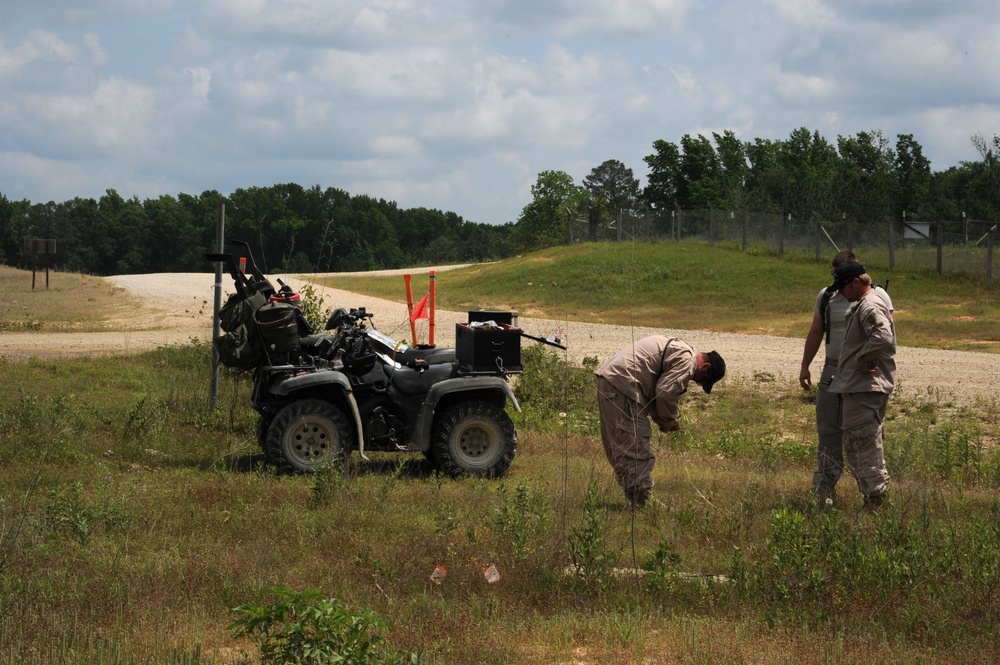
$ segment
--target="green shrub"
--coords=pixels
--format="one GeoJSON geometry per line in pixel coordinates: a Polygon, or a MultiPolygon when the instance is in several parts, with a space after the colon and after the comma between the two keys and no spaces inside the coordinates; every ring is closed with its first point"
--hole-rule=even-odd
{"type": "Polygon", "coordinates": [[[358,613],[351,612],[337,599],[323,599],[319,590],[309,589],[299,592],[286,588],[277,587],[265,590],[265,594],[277,596],[279,600],[263,605],[243,605],[233,609],[241,616],[228,627],[235,637],[249,637],[255,641],[265,662],[271,665],[302,665],[332,663],[351,665],[394,663],[418,663],[422,659],[419,655],[390,648],[376,631],[389,629],[388,624],[363,607],[358,613]]]}

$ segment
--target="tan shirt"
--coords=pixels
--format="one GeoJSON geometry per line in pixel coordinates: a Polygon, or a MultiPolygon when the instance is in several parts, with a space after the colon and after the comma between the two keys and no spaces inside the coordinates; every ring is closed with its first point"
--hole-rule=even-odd
{"type": "MultiPolygon", "coordinates": [[[[839,358],[847,317],[853,305],[843,297],[841,293],[837,292],[831,296],[828,302],[830,312],[829,319],[829,333],[826,337],[825,347],[825,362],[831,362],[836,364],[839,358]]],[[[879,295],[891,313],[893,310],[893,304],[887,292],[881,286],[873,286],[873,290],[879,295]]],[[[826,289],[819,290],[814,306],[814,313],[823,318],[824,314],[821,308],[823,296],[826,289]]]]}
{"type": "Polygon", "coordinates": [[[830,389],[834,393],[874,392],[891,393],[895,382],[895,362],[896,340],[892,314],[875,290],[869,290],[856,304],[846,317],[846,326],[839,361],[830,389]],[[868,371],[869,361],[875,361],[875,372],[868,371]]]}
{"type": "Polygon", "coordinates": [[[681,340],[660,335],[654,335],[642,339],[623,349],[599,367],[595,373],[609,382],[616,390],[637,402],[664,431],[669,431],[678,418],[678,399],[687,389],[688,384],[696,370],[696,350],[681,340]]]}

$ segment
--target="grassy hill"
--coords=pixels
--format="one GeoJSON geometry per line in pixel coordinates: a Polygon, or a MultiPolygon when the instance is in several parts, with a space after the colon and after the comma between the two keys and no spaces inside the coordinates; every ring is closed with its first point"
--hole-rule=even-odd
{"type": "MultiPolygon", "coordinates": [[[[804,338],[812,318],[811,306],[819,289],[831,282],[829,263],[798,254],[743,252],[736,248],[692,243],[638,244],[590,243],[549,249],[495,263],[444,272],[437,277],[437,300],[439,308],[459,311],[475,309],[513,309],[523,315],[590,322],[773,335],[804,338]]],[[[875,281],[887,285],[894,303],[898,340],[900,345],[1000,353],[1000,284],[980,280],[909,271],[889,272],[885,267],[868,266],[875,281]]],[[[369,295],[405,301],[402,277],[326,277],[329,285],[369,295]]],[[[415,294],[427,286],[414,280],[415,294]]]]}

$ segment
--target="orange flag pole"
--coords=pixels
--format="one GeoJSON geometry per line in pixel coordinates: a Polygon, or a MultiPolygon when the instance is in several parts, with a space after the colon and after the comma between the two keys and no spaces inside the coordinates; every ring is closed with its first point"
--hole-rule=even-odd
{"type": "Polygon", "coordinates": [[[413,304],[411,286],[411,274],[403,274],[405,284],[406,300],[408,311],[408,317],[410,322],[411,332],[414,347],[417,347],[417,340],[416,327],[413,315],[413,304]]]}
{"type": "Polygon", "coordinates": [[[431,270],[429,273],[430,286],[429,287],[429,298],[428,302],[430,311],[428,324],[429,328],[429,338],[428,343],[432,348],[434,345],[435,321],[436,281],[435,271],[431,270]]]}

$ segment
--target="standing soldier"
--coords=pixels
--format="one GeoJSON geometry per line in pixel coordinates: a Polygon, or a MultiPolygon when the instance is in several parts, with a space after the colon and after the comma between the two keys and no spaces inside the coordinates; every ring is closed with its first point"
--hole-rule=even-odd
{"type": "Polygon", "coordinates": [[[847,262],[835,269],[833,289],[840,292],[847,301],[856,303],[848,315],[840,357],[830,391],[842,395],[842,425],[844,454],[853,471],[866,508],[870,510],[882,507],[890,478],[885,465],[883,448],[884,422],[888,399],[894,387],[896,339],[892,313],[873,289],[865,268],[859,262],[847,262]]]}
{"type": "Polygon", "coordinates": [[[655,460],[650,445],[651,434],[650,417],[664,433],[679,430],[678,401],[690,381],[698,383],[709,394],[714,384],[725,376],[725,362],[717,352],[701,353],[680,339],[654,335],[642,339],[623,349],[599,367],[596,373],[602,442],[606,455],[625,494],[627,501],[640,508],[646,504],[653,484],[651,476],[655,460]]]}
{"type": "MultiPolygon", "coordinates": [[[[843,471],[844,460],[841,425],[841,399],[839,394],[831,392],[830,388],[840,356],[847,316],[851,303],[831,287],[824,287],[817,295],[813,309],[814,315],[805,343],[799,379],[801,387],[807,391],[812,385],[810,366],[825,338],[824,350],[825,358],[817,386],[816,403],[816,424],[818,440],[817,467],[813,475],[812,490],[820,501],[834,498],[836,485],[843,471]]],[[[845,251],[837,254],[832,261],[833,270],[845,263],[857,261],[853,252],[845,251]]],[[[873,289],[891,313],[893,306],[887,291],[873,284],[873,289]]]]}

